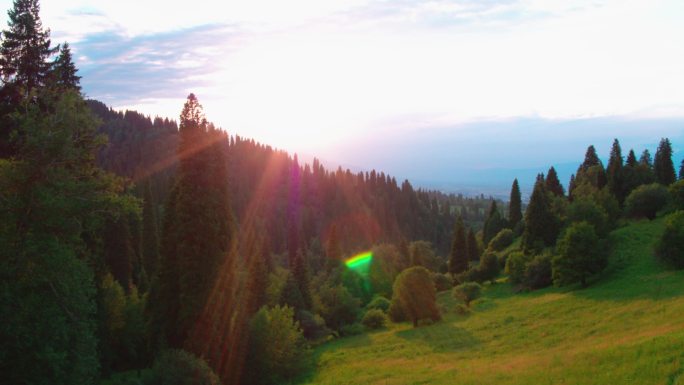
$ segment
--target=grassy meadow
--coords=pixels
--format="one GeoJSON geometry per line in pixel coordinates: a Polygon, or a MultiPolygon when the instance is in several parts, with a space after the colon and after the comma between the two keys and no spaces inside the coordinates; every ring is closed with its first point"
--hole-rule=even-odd
{"type": "Polygon", "coordinates": [[[439,293],[438,301],[443,309],[443,320],[433,325],[414,328],[409,324],[392,324],[386,329],[337,340],[317,347],[314,352],[317,368],[301,380],[300,384],[495,384],[499,385],[516,384],[684,384],[684,271],[668,271],[653,257],[653,245],[662,231],[664,220],[660,218],[654,221],[633,222],[611,233],[610,267],[584,290],[578,287],[552,288],[526,293],[514,293],[510,284],[502,283],[486,286],[481,299],[474,302],[470,314],[462,315],[456,311],[458,303],[449,292],[439,293]]]}

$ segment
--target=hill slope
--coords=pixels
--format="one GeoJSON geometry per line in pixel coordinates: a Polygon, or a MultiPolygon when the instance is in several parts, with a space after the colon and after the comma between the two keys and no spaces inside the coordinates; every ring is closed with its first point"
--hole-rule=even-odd
{"type": "Polygon", "coordinates": [[[487,288],[482,299],[474,303],[473,313],[466,316],[457,315],[454,310],[456,303],[447,291],[439,295],[440,303],[448,310],[440,323],[415,329],[407,324],[393,325],[386,330],[343,339],[318,347],[315,351],[318,368],[301,383],[312,384],[499,384],[684,384],[684,271],[666,271],[652,255],[652,246],[662,230],[663,218],[650,222],[637,222],[611,233],[614,248],[611,253],[610,267],[599,280],[586,289],[572,288],[552,288],[524,294],[513,294],[509,284],[498,284],[487,288]]]}

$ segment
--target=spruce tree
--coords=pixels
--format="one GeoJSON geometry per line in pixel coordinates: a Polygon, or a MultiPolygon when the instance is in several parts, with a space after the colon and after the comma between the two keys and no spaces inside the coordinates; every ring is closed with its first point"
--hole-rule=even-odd
{"type": "Polygon", "coordinates": [[[451,250],[449,258],[449,271],[453,277],[455,275],[467,270],[468,266],[468,260],[465,229],[462,219],[459,217],[456,222],[454,229],[451,250]]]}
{"type": "Polygon", "coordinates": [[[545,182],[546,184],[546,189],[550,192],[556,196],[564,196],[565,191],[563,187],[558,178],[557,172],[552,165],[548,171],[545,182]]]}
{"type": "Polygon", "coordinates": [[[64,41],[59,51],[59,55],[53,63],[50,75],[50,80],[54,87],[56,87],[58,90],[71,89],[81,92],[80,82],[81,76],[76,75],[77,70],[72,60],[72,54],[68,43],[64,41]]]}
{"type": "Polygon", "coordinates": [[[159,259],[159,236],[156,205],[154,204],[151,192],[150,183],[146,182],[144,188],[142,221],[143,219],[142,238],[143,247],[142,245],[143,266],[145,271],[148,276],[153,276],[156,272],[159,259]]]}
{"type": "Polygon", "coordinates": [[[521,195],[517,178],[513,182],[510,193],[509,212],[508,218],[510,227],[514,229],[522,219],[522,206],[521,195]]]}
{"type": "Polygon", "coordinates": [[[303,305],[304,305],[303,310],[311,309],[312,305],[312,297],[310,287],[310,282],[308,268],[304,257],[301,251],[298,251],[295,258],[292,270],[292,274],[296,282],[302,297],[303,305]]]}
{"type": "Polygon", "coordinates": [[[263,245],[258,245],[253,250],[256,252],[252,255],[248,255],[249,265],[247,287],[249,293],[248,308],[248,313],[251,315],[257,312],[260,308],[266,304],[267,300],[267,295],[266,291],[269,283],[268,270],[267,263],[264,257],[263,251],[263,245]]]}
{"type": "Polygon", "coordinates": [[[468,260],[471,261],[477,261],[480,259],[478,243],[474,232],[472,228],[469,228],[468,231],[466,240],[468,260]]]}
{"type": "Polygon", "coordinates": [[[573,200],[573,193],[576,187],[577,187],[576,182],[575,174],[572,174],[569,181],[568,186],[568,200],[572,202],[573,200]]]}
{"type": "Polygon", "coordinates": [[[14,89],[23,97],[27,96],[38,87],[44,85],[51,67],[48,59],[56,52],[57,48],[50,48],[51,43],[49,37],[50,33],[49,29],[44,30],[39,14],[40,7],[38,0],[15,0],[12,9],[8,11],[9,20],[8,25],[9,29],[3,31],[3,40],[0,49],[0,71],[4,85],[11,83],[14,89]]]}
{"type": "Polygon", "coordinates": [[[630,149],[628,156],[625,163],[627,167],[628,166],[631,167],[635,167],[638,165],[638,161],[637,160],[634,152],[633,149],[630,149]]]}
{"type": "Polygon", "coordinates": [[[641,165],[652,169],[653,167],[653,163],[652,158],[648,149],[645,149],[642,153],[639,159],[639,164],[641,165]]]}
{"type": "Polygon", "coordinates": [[[590,145],[587,149],[584,160],[580,167],[580,169],[584,171],[588,170],[591,166],[597,166],[602,164],[600,160],[597,155],[596,151],[593,145],[590,145]]]}
{"type": "Polygon", "coordinates": [[[545,246],[552,246],[555,242],[558,232],[558,222],[551,210],[551,204],[543,180],[538,179],[531,196],[529,204],[525,213],[525,230],[523,234],[523,246],[525,250],[535,250],[545,246]]]}
{"type": "Polygon", "coordinates": [[[663,185],[668,186],[676,181],[676,177],[674,165],[672,159],[672,151],[671,144],[668,138],[662,138],[655,155],[654,164],[654,171],[657,182],[663,185]]]}
{"type": "Polygon", "coordinates": [[[498,210],[497,205],[495,200],[492,200],[487,218],[485,221],[483,231],[483,242],[485,245],[489,243],[489,241],[497,235],[500,230],[504,228],[503,218],[498,210]]]}
{"type": "MultiPolygon", "coordinates": [[[[212,129],[205,120],[201,106],[194,94],[189,94],[180,117],[178,155],[180,160],[175,184],[165,211],[164,241],[162,247],[162,265],[159,280],[163,304],[158,307],[164,314],[159,315],[169,327],[162,335],[172,347],[183,347],[193,326],[200,325],[198,321],[221,267],[228,266],[229,270],[221,274],[232,273],[229,258],[233,258],[229,252],[233,234],[233,226],[228,194],[225,146],[226,142],[225,135],[212,129]]],[[[203,341],[194,341],[189,345],[196,345],[203,341]]]]}
{"type": "Polygon", "coordinates": [[[683,159],[680,165],[679,175],[679,179],[681,180],[684,180],[684,159],[683,159]]]}
{"type": "Polygon", "coordinates": [[[607,169],[607,185],[610,192],[621,202],[624,200],[623,164],[623,159],[620,145],[618,139],[614,139],[610,155],[610,157],[607,169]]]}

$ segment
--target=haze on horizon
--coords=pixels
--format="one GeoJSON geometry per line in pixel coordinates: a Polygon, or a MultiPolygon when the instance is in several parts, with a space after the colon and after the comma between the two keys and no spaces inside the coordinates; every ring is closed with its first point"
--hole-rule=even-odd
{"type": "MultiPolygon", "coordinates": [[[[684,135],[684,3],[680,1],[543,1],[539,0],[447,1],[249,1],[220,4],[207,0],[197,0],[190,4],[157,0],[104,2],[56,0],[42,3],[43,25],[51,27],[53,43],[70,41],[86,95],[115,107],[176,118],[188,92],[197,93],[209,119],[227,130],[284,149],[357,169],[378,169],[426,186],[452,190],[469,186],[487,186],[505,190],[510,186],[511,173],[519,173],[523,189],[553,162],[557,164],[564,184],[589,144],[594,144],[604,158],[614,137],[620,138],[624,151],[649,149],[653,153],[661,136],[671,137],[676,165],[682,160],[684,135]]],[[[0,6],[11,9],[12,0],[0,0],[0,6]]]]}

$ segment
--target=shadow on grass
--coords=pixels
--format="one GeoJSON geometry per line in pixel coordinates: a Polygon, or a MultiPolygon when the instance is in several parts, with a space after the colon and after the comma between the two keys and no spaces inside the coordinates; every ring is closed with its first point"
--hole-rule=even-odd
{"type": "Polygon", "coordinates": [[[416,342],[425,344],[431,347],[434,352],[453,352],[463,350],[470,349],[480,344],[480,341],[475,338],[471,333],[464,329],[456,327],[451,324],[443,322],[440,322],[433,325],[403,330],[396,332],[396,336],[411,342],[416,342]]]}
{"type": "Polygon", "coordinates": [[[310,382],[314,379],[317,372],[321,356],[325,353],[332,350],[333,351],[344,348],[349,348],[369,346],[372,342],[371,338],[369,336],[367,332],[359,335],[339,338],[328,342],[326,342],[313,349],[309,359],[308,370],[297,377],[290,383],[297,384],[310,382]]]}

